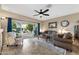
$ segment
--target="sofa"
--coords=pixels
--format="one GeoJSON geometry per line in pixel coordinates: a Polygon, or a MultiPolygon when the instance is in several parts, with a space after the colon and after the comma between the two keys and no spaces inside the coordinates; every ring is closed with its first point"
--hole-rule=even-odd
{"type": "Polygon", "coordinates": [[[65,37],[61,38],[62,37],[58,37],[58,35],[56,36],[54,36],[53,44],[56,46],[60,47],[69,51],[72,51],[72,44],[73,46],[72,35],[69,33],[64,34],[65,37]]]}
{"type": "Polygon", "coordinates": [[[72,47],[73,43],[72,38],[72,34],[70,32],[62,34],[59,34],[55,31],[45,31],[44,33],[43,31],[42,38],[46,39],[46,41],[48,41],[56,46],[60,47],[61,48],[65,49],[69,51],[72,51],[72,47]]]}

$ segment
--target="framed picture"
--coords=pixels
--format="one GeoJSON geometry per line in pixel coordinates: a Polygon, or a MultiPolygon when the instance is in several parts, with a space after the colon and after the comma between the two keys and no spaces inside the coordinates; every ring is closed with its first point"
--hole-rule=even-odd
{"type": "Polygon", "coordinates": [[[49,28],[57,28],[57,22],[50,22],[48,25],[49,28]]]}
{"type": "Polygon", "coordinates": [[[67,27],[69,25],[69,21],[67,20],[63,20],[61,23],[62,28],[63,27],[67,27]]]}

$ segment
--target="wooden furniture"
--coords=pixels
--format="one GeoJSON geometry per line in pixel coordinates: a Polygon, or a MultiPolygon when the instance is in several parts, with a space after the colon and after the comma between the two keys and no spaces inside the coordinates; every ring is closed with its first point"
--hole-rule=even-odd
{"type": "Polygon", "coordinates": [[[45,31],[41,33],[40,32],[40,37],[44,39],[46,39],[46,42],[49,37],[48,32],[49,31],[45,31]]]}

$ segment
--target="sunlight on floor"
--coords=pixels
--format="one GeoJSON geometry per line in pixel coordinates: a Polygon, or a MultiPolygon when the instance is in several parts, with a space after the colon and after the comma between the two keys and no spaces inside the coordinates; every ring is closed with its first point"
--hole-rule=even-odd
{"type": "Polygon", "coordinates": [[[24,39],[23,42],[23,47],[25,50],[25,47],[28,47],[32,45],[32,43],[30,39],[24,39]]]}

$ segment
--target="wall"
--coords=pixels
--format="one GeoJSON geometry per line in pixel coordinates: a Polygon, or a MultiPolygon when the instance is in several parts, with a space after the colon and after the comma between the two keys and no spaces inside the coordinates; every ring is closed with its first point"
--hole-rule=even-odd
{"type": "Polygon", "coordinates": [[[41,29],[42,28],[41,30],[56,30],[57,31],[62,28],[61,23],[62,20],[68,20],[69,21],[69,25],[70,26],[66,27],[63,28],[69,31],[73,34],[74,34],[73,30],[74,32],[74,25],[79,24],[77,21],[79,21],[79,13],[74,13],[76,14],[66,15],[68,16],[63,16],[55,18],[42,22],[41,27],[42,25],[41,29]],[[51,22],[55,22],[56,20],[57,24],[57,28],[51,29],[48,28],[48,23],[51,22]]]}
{"type": "Polygon", "coordinates": [[[1,27],[3,30],[2,37],[3,41],[2,39],[4,45],[5,43],[6,45],[7,37],[7,18],[3,18],[1,21],[1,27]]]}
{"type": "Polygon", "coordinates": [[[32,18],[25,16],[14,13],[10,12],[0,9],[0,17],[11,17],[17,20],[21,20],[29,22],[37,23],[41,22],[40,21],[33,18],[32,18]]]}

